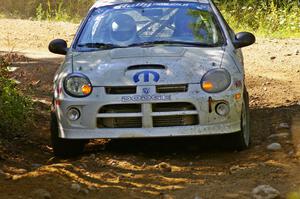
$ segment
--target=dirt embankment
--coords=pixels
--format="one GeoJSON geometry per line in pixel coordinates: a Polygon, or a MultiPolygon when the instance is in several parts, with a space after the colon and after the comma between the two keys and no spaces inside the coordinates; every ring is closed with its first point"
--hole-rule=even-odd
{"type": "Polygon", "coordinates": [[[222,148],[222,139],[214,137],[196,138],[132,140],[114,142],[96,141],[90,143],[82,156],[72,159],[57,159],[52,156],[49,140],[49,103],[51,99],[51,90],[53,74],[63,58],[50,55],[45,52],[48,42],[54,38],[63,38],[70,41],[78,25],[64,23],[40,22],[1,19],[0,24],[0,43],[2,54],[12,50],[20,53],[25,52],[23,59],[15,59],[13,65],[18,68],[11,76],[20,82],[19,87],[38,102],[34,125],[31,132],[17,136],[10,140],[0,140],[0,198],[135,198],[194,198],[251,198],[252,189],[261,184],[268,184],[280,191],[282,198],[292,191],[299,191],[300,187],[299,150],[300,144],[300,39],[275,40],[271,39],[258,39],[257,43],[244,50],[247,81],[251,104],[251,121],[252,145],[250,149],[240,152],[233,151],[222,148]],[[267,145],[275,142],[281,143],[282,149],[273,152],[267,149],[267,145]]]}

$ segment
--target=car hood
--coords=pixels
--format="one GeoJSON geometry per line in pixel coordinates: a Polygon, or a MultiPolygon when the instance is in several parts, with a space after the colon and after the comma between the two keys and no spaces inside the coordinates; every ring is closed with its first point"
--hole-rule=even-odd
{"type": "Polygon", "coordinates": [[[72,52],[73,62],[73,71],[82,73],[89,77],[93,86],[115,86],[138,85],[157,85],[176,84],[199,83],[203,75],[209,70],[213,68],[217,68],[221,66],[224,51],[221,47],[211,48],[185,47],[172,47],[161,46],[157,47],[143,48],[144,47],[125,48],[87,52],[72,52]]]}

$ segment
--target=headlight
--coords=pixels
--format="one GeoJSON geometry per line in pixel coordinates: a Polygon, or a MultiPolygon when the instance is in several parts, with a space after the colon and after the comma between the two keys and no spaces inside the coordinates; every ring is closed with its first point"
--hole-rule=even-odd
{"type": "Polygon", "coordinates": [[[64,81],[64,87],[67,94],[74,97],[85,97],[91,94],[92,90],[92,86],[89,79],[85,76],[82,74],[78,73],[74,73],[67,76],[64,81]]]}
{"type": "Polygon", "coordinates": [[[224,69],[213,69],[209,71],[202,77],[201,84],[203,90],[209,93],[217,93],[223,91],[228,88],[231,83],[231,77],[228,71],[224,69]]]}

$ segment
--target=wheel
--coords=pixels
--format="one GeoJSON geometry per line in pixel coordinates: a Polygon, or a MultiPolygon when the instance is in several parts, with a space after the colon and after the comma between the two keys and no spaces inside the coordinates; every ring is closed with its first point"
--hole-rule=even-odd
{"type": "Polygon", "coordinates": [[[82,153],[84,149],[84,146],[86,142],[86,140],[64,139],[60,138],[59,139],[58,123],[56,115],[53,113],[51,113],[51,142],[53,150],[55,156],[64,157],[70,157],[78,155],[82,153]]]}
{"type": "Polygon", "coordinates": [[[250,122],[249,103],[249,98],[248,93],[245,89],[244,93],[242,109],[241,118],[241,131],[229,135],[230,142],[228,143],[233,144],[233,149],[242,150],[247,149],[250,145],[250,122]]]}

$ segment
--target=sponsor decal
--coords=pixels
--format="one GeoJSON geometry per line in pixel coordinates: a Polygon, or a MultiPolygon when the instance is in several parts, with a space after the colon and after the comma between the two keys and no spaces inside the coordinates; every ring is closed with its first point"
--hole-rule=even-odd
{"type": "Polygon", "coordinates": [[[150,77],[154,82],[158,82],[160,80],[160,76],[159,73],[158,73],[154,71],[143,71],[136,73],[133,77],[133,81],[136,83],[140,82],[143,76],[143,80],[144,82],[148,82],[150,81],[150,77]]]}
{"type": "Polygon", "coordinates": [[[113,9],[119,9],[138,8],[148,8],[152,7],[165,8],[165,7],[170,8],[176,8],[180,7],[187,8],[196,8],[200,10],[204,10],[206,11],[210,9],[210,8],[209,4],[203,3],[189,3],[171,2],[139,2],[141,3],[129,4],[123,4],[114,6],[113,9]]]}
{"type": "Polygon", "coordinates": [[[140,102],[147,101],[167,101],[171,100],[171,95],[135,95],[133,96],[123,96],[121,99],[122,102],[138,102],[142,101],[140,102]]]}

